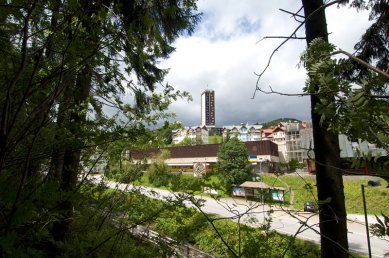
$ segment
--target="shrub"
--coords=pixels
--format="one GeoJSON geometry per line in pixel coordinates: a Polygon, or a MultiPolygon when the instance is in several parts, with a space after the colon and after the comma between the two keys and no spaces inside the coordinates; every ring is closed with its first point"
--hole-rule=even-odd
{"type": "Polygon", "coordinates": [[[169,167],[164,161],[170,157],[170,155],[169,151],[165,150],[163,150],[160,154],[154,157],[154,159],[153,163],[149,166],[147,170],[146,175],[148,178],[150,183],[155,187],[166,186],[168,185],[172,175],[169,171],[169,167]]]}
{"type": "Polygon", "coordinates": [[[131,164],[129,167],[122,171],[116,174],[116,180],[122,183],[131,183],[140,178],[142,175],[145,168],[145,165],[141,164],[131,164]]]}
{"type": "Polygon", "coordinates": [[[189,192],[193,193],[199,191],[201,191],[203,185],[203,181],[201,178],[190,176],[190,177],[182,175],[183,174],[179,174],[171,177],[171,187],[173,191],[178,191],[189,192]]]}

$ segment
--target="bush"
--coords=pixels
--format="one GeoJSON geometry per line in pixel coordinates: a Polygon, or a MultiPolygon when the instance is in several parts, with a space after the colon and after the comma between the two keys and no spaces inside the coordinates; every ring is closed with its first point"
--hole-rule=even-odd
{"type": "Polygon", "coordinates": [[[172,175],[171,179],[171,187],[173,191],[177,191],[190,192],[192,193],[197,192],[202,190],[203,182],[202,178],[194,177],[192,175],[188,177],[189,176],[184,176],[183,174],[180,174],[176,175],[172,175]]]}
{"type": "Polygon", "coordinates": [[[131,183],[140,178],[142,175],[145,168],[146,167],[142,164],[132,164],[127,169],[122,171],[119,173],[117,173],[116,178],[117,181],[123,183],[131,183]]]}
{"type": "Polygon", "coordinates": [[[108,169],[110,170],[106,170],[104,174],[104,176],[105,176],[110,179],[116,179],[118,174],[121,172],[117,169],[108,169]]]}
{"type": "Polygon", "coordinates": [[[131,183],[138,179],[142,176],[143,172],[145,169],[145,165],[143,164],[131,164],[127,166],[126,167],[126,168],[122,170],[114,168],[116,169],[107,170],[104,175],[108,178],[117,181],[121,183],[127,183],[125,184],[131,183]]]}
{"type": "Polygon", "coordinates": [[[194,244],[196,235],[199,230],[207,225],[205,217],[194,209],[178,207],[173,211],[167,212],[162,216],[156,220],[155,225],[156,229],[161,233],[169,236],[181,242],[188,242],[194,244]]]}
{"type": "Polygon", "coordinates": [[[146,173],[150,183],[155,187],[166,186],[169,184],[170,179],[172,175],[169,171],[169,168],[167,164],[166,164],[162,161],[157,161],[152,164],[149,167],[146,173]]]}

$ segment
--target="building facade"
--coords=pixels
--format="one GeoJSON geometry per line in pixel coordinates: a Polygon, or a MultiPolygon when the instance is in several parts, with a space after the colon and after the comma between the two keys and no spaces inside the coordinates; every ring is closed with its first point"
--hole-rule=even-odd
{"type": "Polygon", "coordinates": [[[286,159],[287,161],[296,160],[300,162],[303,162],[303,152],[301,146],[301,133],[300,135],[301,124],[299,123],[287,123],[286,125],[285,123],[286,134],[286,159]]]}
{"type": "Polygon", "coordinates": [[[237,137],[240,141],[245,142],[256,141],[260,141],[261,139],[261,133],[262,125],[256,125],[242,124],[239,126],[234,125],[230,126],[223,126],[223,139],[225,140],[228,138],[237,137]]]}
{"type": "Polygon", "coordinates": [[[216,123],[215,114],[215,92],[212,90],[205,90],[201,95],[201,125],[204,126],[211,127],[215,127],[216,123]]]}
{"type": "Polygon", "coordinates": [[[278,126],[261,130],[261,140],[269,140],[277,144],[278,146],[279,155],[280,159],[280,162],[286,163],[287,161],[286,153],[287,149],[286,142],[286,132],[285,128],[283,124],[279,124],[278,126]]]}
{"type": "Polygon", "coordinates": [[[192,142],[192,144],[208,144],[209,138],[209,131],[207,127],[205,126],[195,126],[191,127],[186,127],[179,129],[173,130],[172,133],[172,143],[177,144],[184,140],[185,138],[189,138],[192,142]]]}
{"type": "MultiPolygon", "coordinates": [[[[153,148],[145,150],[131,150],[128,157],[134,162],[140,161],[146,159],[147,163],[151,164],[153,161],[152,157],[160,153],[164,149],[168,150],[170,153],[170,158],[164,161],[172,171],[182,170],[183,171],[194,171],[197,164],[203,164],[207,171],[212,171],[217,162],[217,157],[221,144],[207,144],[203,145],[183,146],[168,147],[170,148],[153,148]]],[[[248,159],[252,165],[253,172],[257,173],[266,172],[272,172],[276,170],[279,164],[278,149],[277,145],[270,141],[252,141],[245,143],[248,153],[248,159]]]]}

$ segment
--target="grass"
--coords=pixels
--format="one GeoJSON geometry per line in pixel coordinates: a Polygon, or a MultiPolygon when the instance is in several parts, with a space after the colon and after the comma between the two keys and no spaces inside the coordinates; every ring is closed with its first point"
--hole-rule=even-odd
{"type": "MultiPolygon", "coordinates": [[[[386,181],[381,179],[381,186],[377,187],[365,187],[365,193],[367,213],[372,214],[380,215],[381,212],[388,213],[389,211],[389,188],[386,188],[386,181]]],[[[350,180],[346,180],[344,183],[347,192],[346,197],[346,205],[348,213],[363,213],[363,207],[362,196],[361,185],[367,183],[367,180],[355,180],[357,181],[350,180]]]]}
{"type": "MultiPolygon", "coordinates": [[[[308,176],[286,175],[281,176],[267,175],[262,177],[263,181],[270,186],[283,187],[286,189],[285,196],[285,203],[288,204],[291,202],[291,198],[289,190],[291,188],[294,195],[292,207],[296,209],[303,209],[303,205],[305,201],[312,201],[317,202],[316,181],[314,176],[308,176]]],[[[345,201],[347,213],[352,214],[363,214],[363,208],[361,186],[362,184],[367,185],[368,180],[372,177],[344,177],[343,184],[344,182],[345,201]]],[[[365,187],[365,195],[368,214],[380,215],[383,211],[386,215],[389,211],[389,188],[386,188],[387,183],[384,179],[379,179],[381,186],[375,187],[365,187]]],[[[220,182],[216,174],[211,174],[202,179],[204,184],[212,186],[220,186],[220,182]]],[[[134,184],[143,186],[154,187],[149,181],[147,176],[144,174],[141,178],[135,181],[134,184]]],[[[218,197],[230,197],[222,187],[213,187],[218,189],[218,197]]],[[[193,173],[183,173],[181,177],[188,180],[193,177],[193,173]]],[[[201,191],[196,191],[195,194],[208,196],[208,195],[201,191]]],[[[169,186],[162,186],[161,189],[169,189],[169,186]]]]}
{"type": "MultiPolygon", "coordinates": [[[[302,210],[304,201],[316,201],[317,195],[315,177],[313,176],[306,176],[302,177],[291,175],[285,175],[280,177],[272,176],[264,176],[263,179],[266,184],[283,187],[291,187],[294,194],[294,208],[302,210]]],[[[367,177],[363,179],[356,179],[356,177],[344,177],[343,184],[344,182],[345,201],[347,213],[352,214],[363,214],[363,208],[361,186],[362,184],[366,185],[370,177],[367,177]]],[[[379,179],[381,186],[375,187],[365,187],[365,195],[367,207],[367,214],[375,214],[379,215],[381,212],[388,213],[389,209],[389,188],[386,188],[387,183],[384,179],[379,179]]],[[[286,201],[290,201],[290,195],[287,193],[286,201]]]]}

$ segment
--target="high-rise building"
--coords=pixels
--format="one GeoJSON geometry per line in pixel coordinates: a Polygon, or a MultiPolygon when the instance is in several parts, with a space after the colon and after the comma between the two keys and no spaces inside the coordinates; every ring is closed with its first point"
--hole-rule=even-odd
{"type": "Polygon", "coordinates": [[[201,95],[201,122],[202,126],[213,127],[215,127],[215,94],[213,90],[205,90],[201,95]]]}

